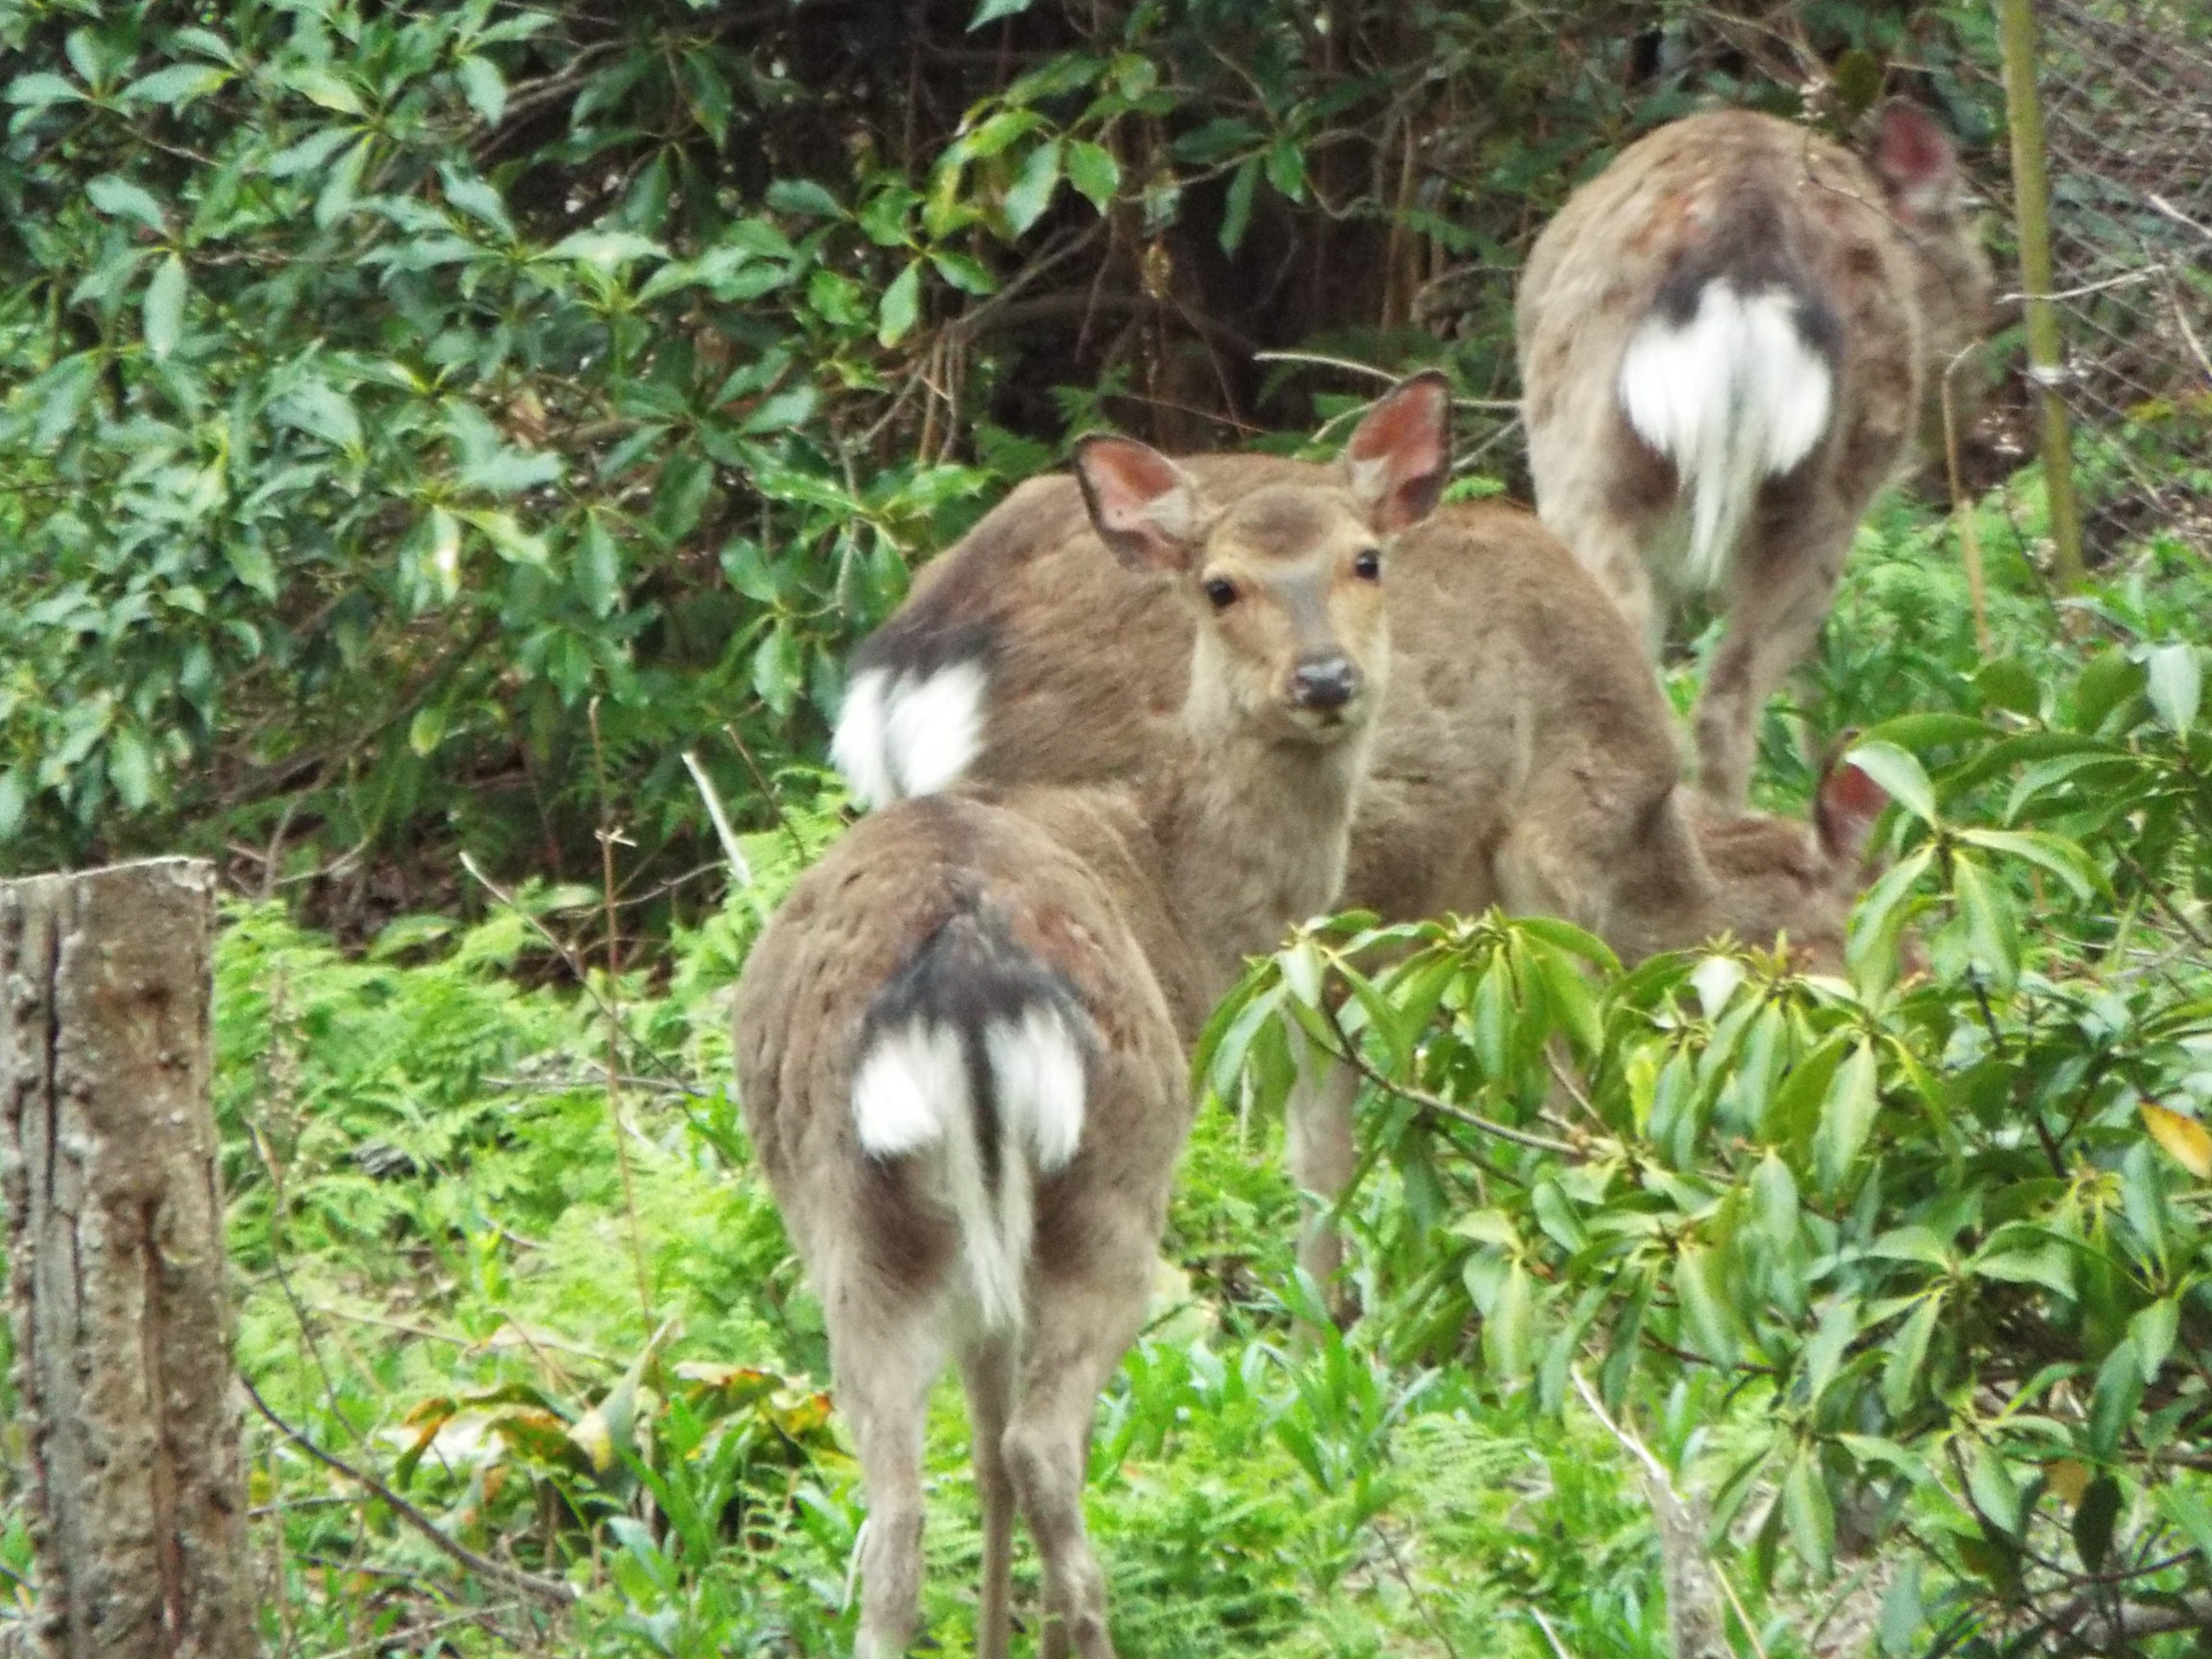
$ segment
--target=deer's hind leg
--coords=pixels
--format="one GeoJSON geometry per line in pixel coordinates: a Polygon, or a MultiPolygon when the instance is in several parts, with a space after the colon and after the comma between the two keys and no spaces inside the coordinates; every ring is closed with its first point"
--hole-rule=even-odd
{"type": "Polygon", "coordinates": [[[855,1650],[857,1659],[901,1659],[912,1640],[919,1610],[922,1572],[924,1445],[928,1395],[947,1359],[946,1313],[942,1287],[901,1290],[856,1264],[821,1287],[831,1350],[833,1396],[854,1435],[867,1509],[860,1557],[862,1614],[855,1650]]]}

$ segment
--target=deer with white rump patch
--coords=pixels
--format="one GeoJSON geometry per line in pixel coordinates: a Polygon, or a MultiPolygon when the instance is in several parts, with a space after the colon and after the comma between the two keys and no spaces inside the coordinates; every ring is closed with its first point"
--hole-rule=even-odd
{"type": "MultiPolygon", "coordinates": [[[[836,1401],[853,1431],[868,1504],[859,1655],[903,1654],[917,1615],[921,1569],[923,1436],[927,1394],[949,1357],[963,1368],[985,1524],[978,1654],[1007,1653],[1011,1519],[1019,1507],[1043,1560],[1045,1655],[1111,1656],[1102,1577],[1085,1535],[1080,1500],[1095,1398],[1142,1322],[1175,1164],[1190,1121],[1186,1047],[1243,960],[1334,900],[1390,652],[1381,584],[1391,540],[1431,511],[1446,474],[1448,399],[1438,377],[1406,381],[1358,423],[1339,468],[1220,503],[1176,463],[1126,439],[1086,439],[1075,453],[1084,524],[1070,556],[1166,594],[1182,621],[1181,699],[1126,783],[958,792],[902,802],[860,821],[798,885],[754,949],[738,987],[736,1041],[742,1104],[761,1162],[826,1312],[836,1401]]],[[[904,746],[889,762],[904,781],[928,776],[974,739],[975,709],[909,662],[848,717],[904,746]]],[[[1094,689],[1141,709],[1152,688],[1133,678],[1094,689]]]]}
{"type": "Polygon", "coordinates": [[[1901,102],[1882,110],[1868,161],[1790,122],[1742,109],[1695,115],[1647,133],[1573,196],[1533,246],[1519,290],[1516,325],[1538,512],[1599,581],[1654,653],[1676,602],[1708,596],[1728,617],[1695,719],[1700,788],[1720,806],[1743,803],[1762,707],[1817,637],[1860,518],[1930,421],[1947,367],[1985,327],[1992,272],[1963,211],[1954,147],[1929,115],[1901,102]]]}

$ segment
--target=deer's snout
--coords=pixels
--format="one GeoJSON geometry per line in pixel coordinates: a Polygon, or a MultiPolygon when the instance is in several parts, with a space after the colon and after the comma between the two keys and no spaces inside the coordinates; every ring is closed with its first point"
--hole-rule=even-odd
{"type": "Polygon", "coordinates": [[[1293,702],[1300,708],[1320,712],[1331,712],[1340,709],[1352,701],[1361,688],[1361,677],[1356,665],[1346,657],[1338,654],[1307,660],[1298,663],[1292,672],[1290,685],[1293,702]]]}

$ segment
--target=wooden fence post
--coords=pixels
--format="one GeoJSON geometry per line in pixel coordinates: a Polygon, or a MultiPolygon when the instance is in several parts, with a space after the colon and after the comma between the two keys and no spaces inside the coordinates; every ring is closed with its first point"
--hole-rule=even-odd
{"type": "Polygon", "coordinates": [[[247,1659],[255,1650],[252,1593],[245,1548],[245,1504],[212,1107],[210,1013],[214,878],[206,862],[169,857],[75,875],[0,882],[0,1190],[5,1197],[21,1413],[30,1469],[41,1652],[60,1659],[247,1659]]]}

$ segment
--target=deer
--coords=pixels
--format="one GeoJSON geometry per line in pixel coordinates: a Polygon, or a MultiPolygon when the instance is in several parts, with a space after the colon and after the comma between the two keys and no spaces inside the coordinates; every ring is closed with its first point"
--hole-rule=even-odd
{"type": "Polygon", "coordinates": [[[1082,439],[1065,482],[1076,505],[1055,548],[1070,571],[1114,572],[1158,598],[1180,649],[1091,689],[1158,724],[1149,752],[1118,779],[951,787],[943,761],[967,740],[960,675],[850,702],[848,715],[902,745],[888,775],[940,785],[865,815],[800,879],[754,947],[735,991],[740,1103],[759,1160],[826,1316],[835,1404],[852,1429],[866,1502],[858,1655],[902,1655],[917,1621],[922,1570],[922,1456],[926,1397],[949,1358],[957,1359],[967,1395],[985,1532],[976,1652],[1001,1659],[1009,1649],[1012,1524],[1018,1509],[1038,1547],[1044,1580],[1043,1655],[1111,1659],[1103,1578],[1083,1526],[1082,1488],[1096,1398],[1143,1320],[1175,1166],[1192,1117],[1187,1049],[1245,959],[1334,899],[1391,661],[1382,573],[1394,543],[1435,506],[1449,464],[1448,397],[1437,375],[1397,386],[1355,427],[1338,465],[1222,501],[1175,461],[1123,437],[1082,439]]]}
{"type": "MultiPolygon", "coordinates": [[[[1384,588],[1394,663],[1353,821],[1338,904],[1400,922],[1492,907],[1575,921],[1631,961],[1725,934],[1767,946],[1782,940],[1818,968],[1839,963],[1847,911],[1863,879],[1866,845],[1887,797],[1853,767],[1832,767],[1819,785],[1813,824],[1717,809],[1685,784],[1673,709],[1628,624],[1559,540],[1525,508],[1486,501],[1446,505],[1396,541],[1384,588]]],[[[919,574],[905,604],[857,649],[831,751],[861,801],[878,806],[954,782],[1078,783],[1140,770],[1163,737],[1162,719],[1181,700],[1191,625],[1161,580],[1082,555],[1080,496],[1064,478],[1028,479],[919,574]],[[1133,682],[1156,688],[1149,706],[1111,693],[1133,682]]],[[[1356,1077],[1348,1068],[1314,1068],[1291,1096],[1287,1127],[1289,1169],[1315,1203],[1300,1245],[1300,1263],[1326,1284],[1341,1259],[1324,1216],[1352,1175],[1356,1077]]],[[[1283,457],[1227,454],[1180,462],[1216,501],[1320,479],[1327,469],[1283,457]]]]}
{"type": "Polygon", "coordinates": [[[1944,377],[1988,325],[1992,270],[1968,217],[1954,145],[1933,117],[1908,102],[1882,108],[1866,159],[1802,127],[1753,110],[1716,110],[1673,122],[1642,137],[1570,198],[1533,244],[1517,290],[1515,328],[1537,512],[1605,589],[1655,657],[1671,612],[1698,599],[1727,617],[1694,718],[1699,788],[1723,809],[1744,804],[1763,705],[1814,645],[1864,511],[1937,424],[1944,377]]]}

